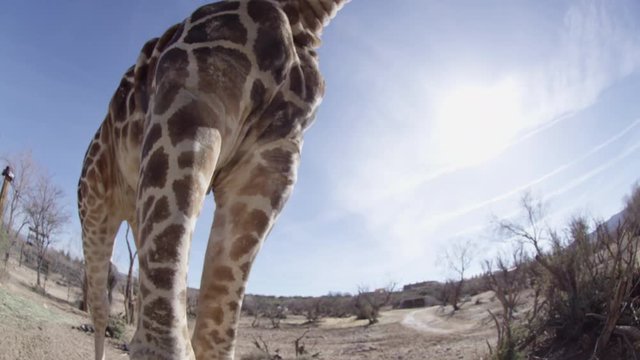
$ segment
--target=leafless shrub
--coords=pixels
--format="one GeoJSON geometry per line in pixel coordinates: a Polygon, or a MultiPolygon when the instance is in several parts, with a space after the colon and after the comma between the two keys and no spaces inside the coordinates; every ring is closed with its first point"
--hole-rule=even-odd
{"type": "Polygon", "coordinates": [[[323,308],[322,299],[320,298],[315,299],[313,298],[306,302],[306,307],[304,315],[308,323],[314,323],[318,322],[321,318],[326,313],[323,308]]]}
{"type": "MultiPolygon", "coordinates": [[[[266,341],[261,337],[256,338],[254,337],[252,342],[258,352],[243,356],[241,360],[282,360],[283,358],[280,354],[280,349],[276,349],[272,351],[266,341]]],[[[302,335],[298,337],[293,341],[295,358],[301,360],[320,358],[320,352],[314,352],[307,349],[303,341],[309,332],[311,330],[305,330],[302,335]]]]}
{"type": "Polygon", "coordinates": [[[356,319],[365,319],[369,321],[368,325],[372,325],[378,322],[380,312],[381,308],[389,304],[395,287],[395,283],[391,283],[384,288],[378,289],[372,292],[368,291],[367,287],[359,287],[358,294],[355,299],[356,319]]]}
{"type": "Polygon", "coordinates": [[[283,358],[279,354],[280,349],[276,349],[272,355],[268,345],[261,336],[257,338],[259,339],[253,338],[253,343],[259,353],[244,357],[243,356],[243,360],[282,360],[283,358]]]}
{"type": "Polygon", "coordinates": [[[521,222],[502,221],[499,228],[532,253],[533,261],[527,264],[529,281],[535,292],[535,306],[524,321],[524,333],[519,348],[531,347],[534,354],[558,354],[564,358],[600,358],[610,354],[611,345],[617,348],[615,358],[621,358],[624,353],[636,356],[636,349],[629,345],[640,338],[635,308],[640,296],[637,252],[638,247],[640,195],[637,188],[628,199],[623,218],[616,224],[596,222],[592,228],[586,219],[578,216],[572,220],[564,233],[557,232],[544,225],[543,205],[526,194],[522,199],[525,220],[521,222]],[[609,342],[614,335],[620,340],[618,345],[609,342]]]}
{"type": "Polygon", "coordinates": [[[489,345],[490,351],[494,359],[499,360],[511,360],[517,358],[517,349],[516,351],[517,340],[514,336],[514,329],[516,321],[516,313],[521,302],[521,292],[526,286],[524,267],[527,258],[521,245],[515,247],[512,252],[511,259],[503,255],[498,255],[494,261],[485,261],[483,266],[485,270],[487,284],[490,289],[494,291],[496,297],[502,307],[502,312],[497,314],[487,309],[496,327],[498,338],[495,350],[489,345]]]}
{"type": "Polygon", "coordinates": [[[286,319],[286,308],[279,304],[273,304],[268,306],[263,313],[263,316],[269,319],[273,329],[279,329],[280,327],[281,320],[286,319]]]}
{"type": "Polygon", "coordinates": [[[319,357],[320,353],[318,352],[313,353],[308,350],[305,346],[305,345],[302,341],[306,336],[310,330],[306,330],[302,335],[294,340],[294,349],[296,358],[305,357],[315,358],[319,357]]]}
{"type": "Polygon", "coordinates": [[[197,313],[198,298],[199,294],[196,290],[192,292],[188,292],[187,295],[187,316],[191,318],[195,318],[197,313]]]}

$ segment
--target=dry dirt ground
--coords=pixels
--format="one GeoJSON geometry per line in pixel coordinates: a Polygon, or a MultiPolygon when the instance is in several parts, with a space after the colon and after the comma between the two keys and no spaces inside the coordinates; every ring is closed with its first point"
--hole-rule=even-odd
{"type": "MultiPolygon", "coordinates": [[[[437,307],[407,310],[392,310],[383,312],[379,325],[367,326],[365,322],[348,319],[324,319],[314,325],[306,325],[302,317],[290,317],[282,322],[280,329],[272,329],[268,319],[261,319],[257,327],[251,327],[252,318],[242,318],[240,327],[236,359],[242,359],[257,352],[254,341],[266,344],[272,354],[278,353],[285,359],[294,359],[294,340],[307,332],[302,342],[310,354],[319,353],[319,359],[386,359],[421,360],[486,359],[487,348],[486,341],[495,342],[495,331],[486,310],[497,309],[498,305],[492,298],[491,293],[484,293],[467,302],[460,311],[451,316],[449,309],[437,307]]],[[[76,329],[79,325],[90,323],[87,314],[73,308],[66,299],[76,300],[79,290],[56,285],[55,277],[47,282],[47,295],[43,296],[32,290],[36,280],[35,272],[10,262],[5,274],[0,277],[0,360],[27,359],[35,360],[44,359],[93,359],[93,336],[76,329]]],[[[128,354],[118,349],[119,343],[111,340],[107,350],[107,359],[126,359],[128,354]]],[[[117,313],[122,300],[118,293],[113,313],[117,313]]],[[[130,327],[127,331],[128,337],[134,332],[130,327]]]]}

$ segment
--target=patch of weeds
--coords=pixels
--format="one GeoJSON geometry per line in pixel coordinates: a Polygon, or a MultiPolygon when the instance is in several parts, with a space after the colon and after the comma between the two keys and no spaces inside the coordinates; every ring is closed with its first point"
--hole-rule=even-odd
{"type": "Polygon", "coordinates": [[[70,322],[70,320],[64,316],[52,311],[41,305],[19,296],[17,296],[8,292],[4,289],[0,288],[0,317],[1,321],[6,322],[18,323],[26,321],[61,322],[70,322]]]}
{"type": "Polygon", "coordinates": [[[107,336],[119,340],[123,340],[125,335],[126,327],[126,323],[124,319],[120,317],[115,317],[113,316],[109,318],[109,322],[107,328],[107,336]]]}

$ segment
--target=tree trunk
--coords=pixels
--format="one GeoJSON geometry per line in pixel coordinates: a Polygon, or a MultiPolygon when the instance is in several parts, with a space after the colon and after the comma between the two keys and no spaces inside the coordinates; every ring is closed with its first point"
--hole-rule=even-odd
{"type": "Polygon", "coordinates": [[[20,249],[19,266],[20,268],[22,265],[24,249],[24,246],[25,242],[23,240],[20,249]]]}
{"type": "Polygon", "coordinates": [[[125,287],[125,301],[124,299],[125,307],[125,312],[127,319],[127,324],[133,324],[134,320],[134,310],[132,285],[133,261],[130,261],[130,265],[128,270],[126,286],[125,287]]]}
{"type": "Polygon", "coordinates": [[[86,312],[88,311],[88,280],[86,274],[86,272],[83,273],[82,282],[82,298],[79,305],[79,310],[86,312]]]}
{"type": "Polygon", "coordinates": [[[42,261],[42,257],[38,256],[36,267],[37,273],[37,286],[40,287],[41,287],[41,273],[42,261]]]}

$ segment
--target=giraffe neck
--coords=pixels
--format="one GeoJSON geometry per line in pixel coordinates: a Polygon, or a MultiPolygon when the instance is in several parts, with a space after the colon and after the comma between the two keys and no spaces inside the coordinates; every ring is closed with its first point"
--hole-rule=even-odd
{"type": "Polygon", "coordinates": [[[348,0],[277,0],[282,6],[289,19],[294,37],[296,43],[309,46],[316,48],[320,46],[320,37],[323,29],[343,6],[348,0]]]}

